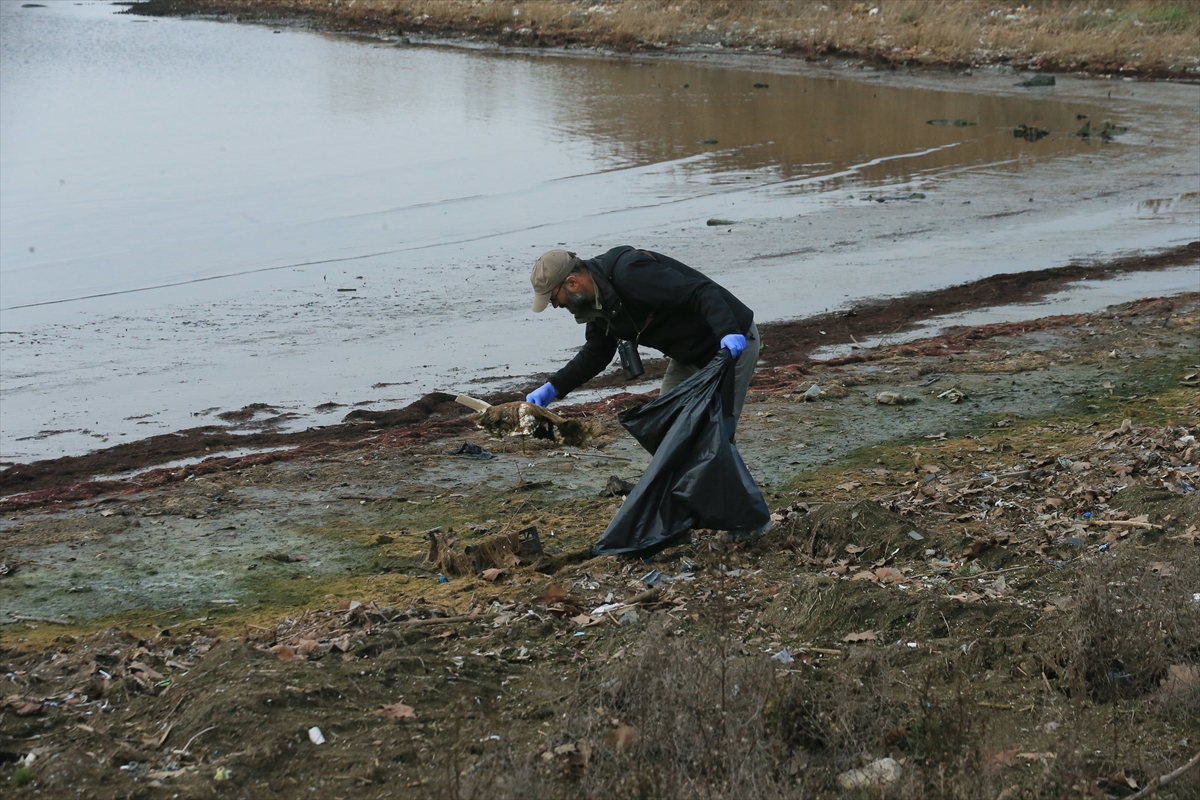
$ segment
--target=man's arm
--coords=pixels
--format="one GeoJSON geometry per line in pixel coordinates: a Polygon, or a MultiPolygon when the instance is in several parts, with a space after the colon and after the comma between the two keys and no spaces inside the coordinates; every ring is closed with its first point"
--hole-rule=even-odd
{"type": "Polygon", "coordinates": [[[555,388],[557,400],[565,397],[568,393],[597,375],[613,360],[618,340],[607,332],[607,320],[596,320],[588,323],[586,327],[586,341],[570,362],[552,376],[549,381],[555,388]]]}

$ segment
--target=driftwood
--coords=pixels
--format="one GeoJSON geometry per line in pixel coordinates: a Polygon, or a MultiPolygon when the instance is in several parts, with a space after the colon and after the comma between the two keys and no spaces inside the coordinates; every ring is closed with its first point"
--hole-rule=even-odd
{"type": "Polygon", "coordinates": [[[1160,788],[1167,785],[1183,775],[1200,763],[1200,751],[1198,751],[1189,761],[1179,768],[1165,775],[1153,779],[1142,789],[1129,797],[1125,800],[1139,800],[1156,792],[1160,788]]]}

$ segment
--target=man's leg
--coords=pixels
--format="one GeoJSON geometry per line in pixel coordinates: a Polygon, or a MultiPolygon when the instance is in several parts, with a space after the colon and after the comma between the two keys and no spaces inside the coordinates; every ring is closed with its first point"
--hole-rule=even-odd
{"type": "Polygon", "coordinates": [[[747,392],[754,373],[756,364],[758,360],[761,344],[757,327],[753,322],[746,335],[746,348],[738,357],[735,362],[735,382],[733,404],[733,411],[735,430],[737,421],[741,414],[747,392]]]}
{"type": "Polygon", "coordinates": [[[700,370],[695,367],[680,362],[671,358],[663,377],[663,382],[660,391],[660,396],[664,396],[675,388],[689,377],[690,377],[700,370]]]}

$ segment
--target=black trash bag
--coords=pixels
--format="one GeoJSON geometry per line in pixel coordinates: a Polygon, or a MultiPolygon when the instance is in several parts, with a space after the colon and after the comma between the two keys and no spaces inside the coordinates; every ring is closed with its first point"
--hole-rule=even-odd
{"type": "Polygon", "coordinates": [[[694,528],[750,532],[762,529],[770,520],[768,507],[732,441],[734,426],[732,407],[734,375],[732,356],[724,349],[705,367],[666,395],[619,414],[619,421],[653,456],[651,463],[591,551],[596,555],[627,554],[647,555],[680,541],[694,528]]]}

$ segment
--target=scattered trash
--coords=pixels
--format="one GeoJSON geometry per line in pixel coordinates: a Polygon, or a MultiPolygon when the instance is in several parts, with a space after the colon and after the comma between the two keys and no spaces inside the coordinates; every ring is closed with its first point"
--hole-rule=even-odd
{"type": "Polygon", "coordinates": [[[618,620],[618,624],[636,624],[639,620],[639,616],[635,608],[629,608],[618,620]]]}
{"type": "Polygon", "coordinates": [[[1051,130],[1022,124],[1013,129],[1013,137],[1025,140],[1031,142],[1037,141],[1049,135],[1051,130]]]}
{"type": "Polygon", "coordinates": [[[1106,120],[1099,130],[1094,131],[1089,120],[1074,134],[1081,139],[1088,140],[1094,135],[1104,141],[1110,141],[1115,137],[1124,134],[1128,132],[1128,128],[1114,125],[1106,120]]]}
{"type": "Polygon", "coordinates": [[[518,401],[493,406],[481,400],[464,395],[455,397],[456,402],[479,412],[474,416],[477,426],[495,436],[527,436],[537,439],[549,439],[569,446],[580,447],[586,444],[594,433],[592,426],[581,420],[567,419],[549,410],[528,402],[518,401]]]}
{"type": "Polygon", "coordinates": [[[802,395],[802,399],[804,402],[815,401],[819,398],[822,392],[819,386],[814,382],[802,395]]]}
{"type": "Polygon", "coordinates": [[[448,583],[449,581],[447,577],[443,574],[437,574],[437,583],[448,583]]]}
{"type": "Polygon", "coordinates": [[[891,391],[881,391],[876,396],[877,403],[885,405],[905,405],[915,403],[918,399],[914,397],[891,391]]]}
{"type": "Polygon", "coordinates": [[[850,770],[839,775],[838,780],[839,785],[846,790],[884,786],[894,782],[900,778],[902,770],[898,762],[891,758],[887,757],[875,761],[863,768],[850,770]]]}
{"type": "Polygon", "coordinates": [[[602,494],[608,496],[625,496],[629,494],[633,491],[635,485],[628,481],[623,480],[619,476],[613,475],[609,477],[602,494]]]}
{"type": "Polygon", "coordinates": [[[795,659],[793,657],[785,647],[771,656],[771,660],[775,660],[785,665],[793,663],[795,659]]]}
{"type": "Polygon", "coordinates": [[[223,766],[216,769],[214,776],[214,780],[221,781],[225,781],[230,779],[232,774],[228,768],[223,766]]]}
{"type": "Polygon", "coordinates": [[[968,396],[956,387],[945,391],[936,396],[939,399],[948,399],[951,403],[955,404],[966,398],[968,396]]]}
{"type": "Polygon", "coordinates": [[[724,226],[730,226],[736,224],[735,221],[717,218],[712,218],[707,220],[706,224],[711,227],[724,226]]]}
{"type": "Polygon", "coordinates": [[[908,532],[908,536],[915,541],[922,541],[925,537],[917,531],[913,530],[908,532]]]}
{"type": "Polygon", "coordinates": [[[494,457],[491,453],[487,451],[480,445],[468,442],[464,442],[457,450],[442,451],[447,455],[453,455],[480,460],[488,460],[494,457]]]}
{"type": "Polygon", "coordinates": [[[662,581],[665,576],[659,571],[655,570],[643,576],[641,580],[648,588],[652,588],[662,581]]]}
{"type": "Polygon", "coordinates": [[[925,124],[937,126],[950,126],[959,127],[974,126],[978,124],[976,122],[963,119],[931,119],[925,124]]]}
{"type": "Polygon", "coordinates": [[[325,738],[319,727],[315,726],[308,729],[308,736],[311,742],[316,745],[321,745],[325,743],[325,738]]]}
{"type": "Polygon", "coordinates": [[[1050,74],[1038,74],[1026,80],[1019,82],[1013,85],[1020,87],[1043,87],[1056,85],[1056,79],[1054,75],[1050,74]]]}

